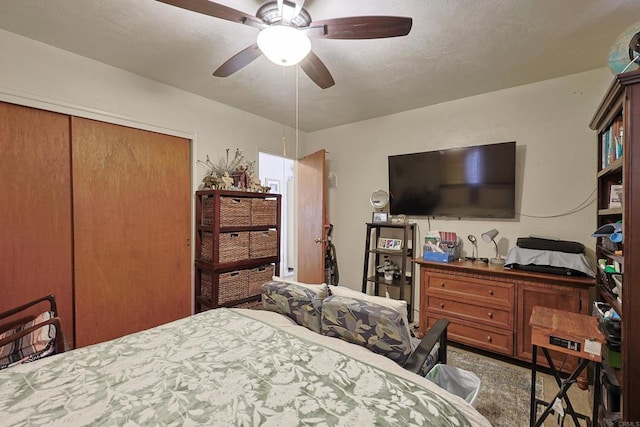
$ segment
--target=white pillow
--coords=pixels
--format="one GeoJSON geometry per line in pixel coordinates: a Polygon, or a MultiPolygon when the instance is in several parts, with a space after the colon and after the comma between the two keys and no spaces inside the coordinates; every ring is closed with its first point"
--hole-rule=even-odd
{"type": "Polygon", "coordinates": [[[337,286],[329,285],[328,287],[331,295],[340,296],[367,301],[393,309],[400,313],[407,330],[407,336],[411,337],[410,328],[408,317],[407,302],[404,300],[399,300],[383,297],[365,294],[359,291],[341,286],[337,286]]]}
{"type": "Polygon", "coordinates": [[[312,291],[317,294],[318,297],[324,299],[327,295],[327,289],[325,283],[317,284],[309,284],[295,281],[291,279],[284,278],[277,276],[272,276],[272,281],[285,283],[297,285],[311,290],[312,291]]]}

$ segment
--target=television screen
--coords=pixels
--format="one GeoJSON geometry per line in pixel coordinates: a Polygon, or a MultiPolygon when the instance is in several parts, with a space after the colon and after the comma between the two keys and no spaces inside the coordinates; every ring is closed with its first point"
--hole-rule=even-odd
{"type": "Polygon", "coordinates": [[[511,142],[390,156],[388,157],[390,204],[390,213],[420,216],[471,218],[515,218],[515,186],[516,142],[511,142]]]}

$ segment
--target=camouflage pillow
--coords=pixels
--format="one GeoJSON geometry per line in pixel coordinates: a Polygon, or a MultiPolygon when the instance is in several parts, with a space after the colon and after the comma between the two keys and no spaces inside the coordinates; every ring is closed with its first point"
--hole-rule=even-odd
{"type": "Polygon", "coordinates": [[[392,308],[378,304],[369,300],[357,299],[341,296],[328,296],[322,303],[322,335],[340,338],[348,342],[363,346],[374,352],[386,356],[402,366],[413,351],[411,337],[400,312],[392,308]]]}
{"type": "Polygon", "coordinates": [[[323,300],[326,295],[326,285],[310,285],[297,282],[288,282],[273,280],[262,285],[261,292],[261,296],[264,309],[276,312],[285,315],[293,320],[298,324],[307,328],[317,333],[321,333],[321,317],[323,300]]]}

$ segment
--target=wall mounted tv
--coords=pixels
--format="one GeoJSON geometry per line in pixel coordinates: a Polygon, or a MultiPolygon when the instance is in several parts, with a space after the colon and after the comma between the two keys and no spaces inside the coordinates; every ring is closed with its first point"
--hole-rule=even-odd
{"type": "Polygon", "coordinates": [[[417,153],[388,156],[390,204],[390,213],[414,216],[451,217],[462,218],[515,218],[515,190],[516,142],[500,143],[417,153]]]}

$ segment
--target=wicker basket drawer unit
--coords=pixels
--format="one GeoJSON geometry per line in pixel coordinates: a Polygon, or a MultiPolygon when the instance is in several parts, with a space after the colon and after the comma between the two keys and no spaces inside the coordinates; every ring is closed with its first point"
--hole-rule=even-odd
{"type": "Polygon", "coordinates": [[[248,285],[248,292],[249,296],[256,296],[261,294],[261,288],[262,284],[271,280],[274,275],[274,264],[268,264],[262,266],[256,267],[249,270],[248,285]]]}
{"type": "Polygon", "coordinates": [[[199,284],[199,290],[200,296],[208,300],[208,301],[212,301],[213,289],[213,272],[199,269],[196,269],[197,279],[196,279],[199,284]]]}
{"type": "Polygon", "coordinates": [[[195,258],[195,312],[224,306],[229,307],[259,300],[263,284],[279,273],[280,265],[280,229],[281,195],[230,190],[209,189],[196,191],[196,241],[194,246],[195,258]]]}
{"type": "Polygon", "coordinates": [[[265,230],[263,231],[253,231],[249,233],[249,257],[252,259],[264,258],[277,256],[278,250],[278,230],[265,230]]]}
{"type": "Polygon", "coordinates": [[[251,200],[251,225],[258,226],[275,226],[277,223],[277,199],[269,199],[255,198],[251,200]]]}
{"type": "Polygon", "coordinates": [[[213,232],[203,231],[201,234],[201,247],[200,260],[215,263],[224,263],[244,260],[249,258],[249,232],[232,232],[219,234],[218,249],[218,254],[215,253],[214,236],[213,232]]]}
{"type": "Polygon", "coordinates": [[[239,270],[220,274],[219,273],[218,290],[218,305],[224,304],[241,300],[249,297],[248,287],[249,271],[247,270],[239,270]]]}
{"type": "Polygon", "coordinates": [[[220,197],[220,227],[248,226],[251,225],[251,207],[252,199],[237,197],[239,198],[231,197],[220,197]]]}

